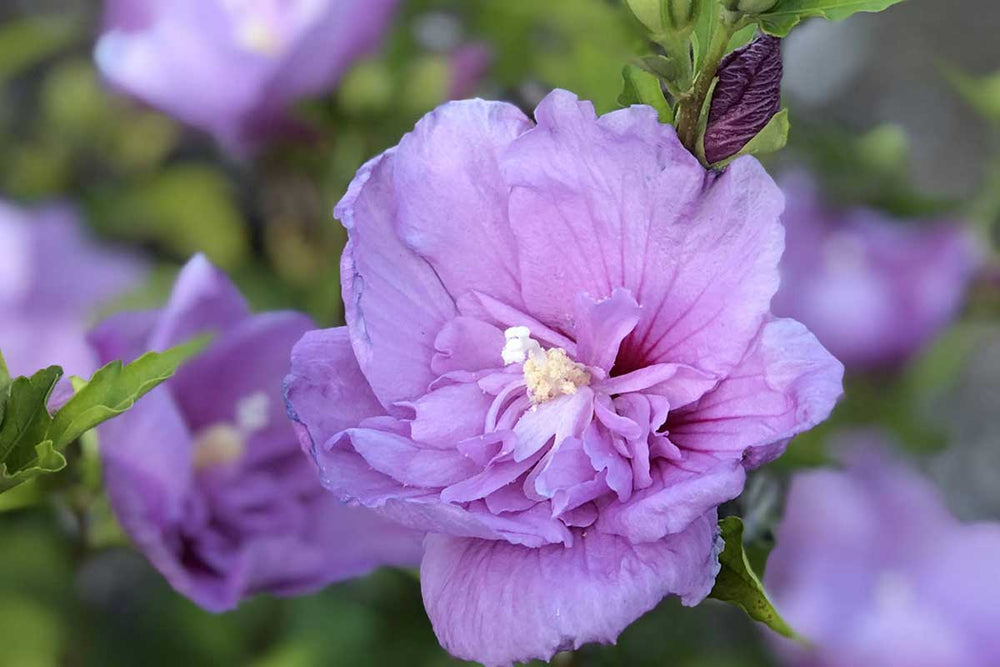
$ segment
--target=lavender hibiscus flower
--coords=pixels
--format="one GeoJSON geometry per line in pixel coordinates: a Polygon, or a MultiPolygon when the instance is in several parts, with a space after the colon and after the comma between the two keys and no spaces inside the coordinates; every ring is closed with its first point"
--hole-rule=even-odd
{"type": "Polygon", "coordinates": [[[207,131],[233,150],[243,150],[287,125],[286,109],[298,99],[328,91],[355,60],[375,47],[388,24],[398,0],[162,0],[112,0],[106,4],[105,31],[96,47],[96,60],[104,75],[117,87],[191,125],[207,131]]]}
{"type": "Polygon", "coordinates": [[[592,105],[555,90],[536,109],[537,126],[510,104],[473,101],[450,103],[427,115],[399,145],[364,165],[336,211],[351,235],[341,263],[348,327],[308,333],[294,348],[285,397],[300,435],[315,457],[323,484],[334,493],[429,534],[420,571],[425,605],[441,643],[456,656],[490,664],[549,657],[558,650],[613,640],[627,625],[671,593],[694,605],[708,594],[717,571],[716,506],[740,493],[746,470],[778,456],[790,438],[826,417],[840,393],[842,368],[800,324],[768,314],[782,248],[781,194],[755,159],[739,159],[723,175],[704,170],[650,107],[637,106],[596,118],[592,105]]]}
{"type": "Polygon", "coordinates": [[[99,247],[84,236],[76,213],[68,205],[52,204],[32,209],[22,208],[0,201],[0,347],[12,375],[29,375],[42,368],[55,364],[63,366],[67,374],[88,376],[97,368],[97,360],[85,341],[88,318],[99,304],[120,294],[141,279],[144,270],[138,260],[123,253],[99,247]]]}
{"type": "Polygon", "coordinates": [[[281,380],[292,344],[313,325],[306,316],[282,311],[251,316],[243,299],[227,279],[199,255],[183,269],[168,305],[160,312],[124,313],[105,322],[91,334],[91,341],[103,360],[130,359],[148,349],[162,349],[209,330],[215,337],[208,350],[139,402],[133,409],[99,428],[106,486],[115,512],[129,536],[176,589],[206,609],[220,611],[235,607],[242,598],[256,593],[293,594],[314,590],[336,580],[363,574],[380,564],[415,564],[420,556],[420,536],[384,520],[366,509],[346,507],[320,488],[311,459],[304,455],[284,414],[281,398],[281,380]]]}
{"type": "Polygon", "coordinates": [[[963,302],[966,290],[978,264],[978,254],[971,237],[957,224],[944,222],[920,226],[898,222],[874,211],[862,209],[840,212],[823,207],[816,185],[800,172],[781,181],[788,203],[783,219],[787,230],[787,249],[781,266],[782,284],[773,306],[776,313],[802,320],[850,370],[897,364],[919,350],[952,320],[963,302]]]}
{"type": "Polygon", "coordinates": [[[996,601],[1000,595],[1000,580],[992,559],[1000,549],[1000,524],[961,524],[949,514],[929,482],[889,458],[880,435],[864,433],[845,436],[853,445],[846,471],[825,470],[799,474],[793,481],[784,518],[777,530],[777,544],[769,559],[765,584],[782,616],[811,643],[810,650],[792,642],[781,647],[790,664],[818,667],[854,667],[862,664],[889,667],[984,667],[1000,664],[1000,636],[996,631],[1000,616],[996,601]]]}

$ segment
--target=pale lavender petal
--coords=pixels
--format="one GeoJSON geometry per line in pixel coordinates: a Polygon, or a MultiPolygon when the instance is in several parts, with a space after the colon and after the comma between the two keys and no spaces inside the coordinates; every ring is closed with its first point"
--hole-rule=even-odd
{"type": "Polygon", "coordinates": [[[482,433],[486,414],[489,409],[493,399],[475,384],[457,384],[443,387],[429,393],[410,404],[416,413],[411,425],[411,437],[415,440],[437,447],[444,447],[462,440],[475,437],[482,433]],[[456,406],[461,406],[462,410],[455,410],[456,406]]]}
{"type": "Polygon", "coordinates": [[[516,140],[504,159],[503,173],[511,188],[510,221],[518,238],[524,299],[533,314],[552,326],[565,327],[572,319],[571,304],[580,291],[597,298],[608,297],[616,286],[630,290],[643,310],[642,319],[618,355],[625,372],[658,362],[685,363],[713,373],[726,371],[741,359],[762,322],[778,283],[777,265],[782,247],[782,231],[777,219],[782,207],[781,194],[755,159],[738,160],[719,178],[709,175],[679,143],[671,127],[659,123],[652,108],[636,106],[597,118],[589,104],[558,90],[543,100],[536,112],[539,125],[516,140]],[[552,261],[558,261],[559,272],[551,271],[552,261]]]}
{"type": "Polygon", "coordinates": [[[344,252],[341,272],[347,323],[358,361],[375,394],[385,406],[422,395],[435,378],[430,361],[436,353],[434,342],[438,333],[456,314],[453,300],[430,265],[405,246],[396,234],[394,226],[398,199],[393,185],[394,153],[390,151],[366,164],[354,179],[347,194],[337,206],[336,213],[350,233],[350,241],[344,252]]]}
{"type": "Polygon", "coordinates": [[[778,456],[790,438],[826,420],[842,392],[843,366],[827,352],[804,326],[794,320],[778,319],[766,323],[749,354],[718,387],[678,413],[671,413],[668,423],[671,440],[682,448],[713,453],[718,456],[746,457],[748,466],[755,467],[778,456]]]}
{"type": "Polygon", "coordinates": [[[584,387],[571,395],[560,396],[533,410],[528,411],[519,420],[514,430],[518,440],[513,452],[514,460],[520,461],[532,456],[552,439],[557,443],[569,437],[578,437],[592,418],[594,394],[589,388],[584,387]]]}
{"type": "Polygon", "coordinates": [[[370,429],[357,428],[348,430],[347,434],[355,450],[376,470],[391,477],[403,486],[422,486],[426,488],[445,487],[478,472],[478,465],[455,450],[438,449],[421,444],[400,436],[370,429]]]}
{"type": "Polygon", "coordinates": [[[577,648],[591,642],[612,643],[629,623],[654,607],[665,595],[679,595],[686,604],[696,604],[709,592],[717,571],[715,514],[711,511],[682,533],[651,544],[631,545],[625,539],[590,532],[568,549],[558,545],[534,550],[500,542],[429,535],[420,574],[425,605],[440,641],[454,656],[496,666],[534,659],[548,660],[557,651],[577,648]]]}
{"type": "Polygon", "coordinates": [[[447,323],[438,334],[434,342],[436,353],[431,361],[432,372],[441,375],[455,370],[476,371],[495,368],[502,364],[501,352],[504,345],[504,336],[503,331],[492,325],[471,317],[459,316],[447,323]]]}
{"type": "Polygon", "coordinates": [[[615,289],[609,298],[598,301],[585,294],[578,295],[576,301],[575,333],[577,345],[577,361],[586,365],[600,368],[605,371],[610,371],[618,354],[620,344],[635,327],[640,318],[640,308],[633,297],[627,290],[615,289]]]}
{"type": "MultiPolygon", "coordinates": [[[[507,218],[507,188],[500,174],[500,156],[513,140],[531,127],[530,120],[516,107],[506,103],[473,100],[446,104],[424,117],[401,142],[394,155],[394,183],[398,209],[397,230],[407,245],[430,262],[450,293],[456,297],[469,290],[481,290],[497,294],[518,295],[520,288],[516,241],[507,218]]],[[[508,305],[520,306],[519,300],[508,305]]]]}
{"type": "Polygon", "coordinates": [[[384,410],[372,393],[356,361],[346,327],[307,332],[292,349],[290,371],[284,382],[284,397],[289,416],[295,425],[303,448],[308,452],[314,452],[317,445],[323,444],[342,431],[360,424],[362,420],[382,414],[384,410]]]}
{"type": "Polygon", "coordinates": [[[583,444],[584,450],[590,460],[594,470],[605,473],[606,485],[616,493],[620,502],[627,502],[631,497],[633,483],[631,465],[616,449],[611,436],[605,429],[599,427],[595,424],[591,424],[583,434],[583,444]]]}
{"type": "Polygon", "coordinates": [[[653,483],[648,488],[635,492],[627,503],[617,503],[603,507],[596,529],[609,534],[620,535],[635,543],[655,542],[665,536],[682,532],[688,525],[706,512],[739,495],[743,488],[746,473],[738,461],[717,459],[703,454],[689,453],[681,461],[658,461],[651,472],[653,483]]]}

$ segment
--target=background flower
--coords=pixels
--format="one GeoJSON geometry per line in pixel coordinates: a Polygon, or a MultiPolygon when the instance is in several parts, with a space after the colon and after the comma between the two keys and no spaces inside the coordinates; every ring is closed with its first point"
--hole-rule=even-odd
{"type": "Polygon", "coordinates": [[[364,166],[336,211],[351,235],[341,263],[348,327],[309,333],[295,348],[285,396],[328,489],[430,534],[420,572],[425,604],[442,644],[457,656],[493,665],[539,657],[594,641],[609,642],[668,593],[694,605],[709,593],[716,573],[716,506],[740,494],[746,470],[778,456],[790,438],[827,417],[840,391],[841,367],[797,321],[772,319],[768,311],[782,246],[781,195],[755,159],[737,160],[723,175],[705,171],[649,107],[633,107],[598,118],[590,104],[556,90],[536,108],[537,126],[511,105],[478,101],[447,104],[425,117],[399,145],[364,166]]]}
{"type": "Polygon", "coordinates": [[[195,257],[181,273],[169,303],[162,311],[124,314],[111,318],[92,332],[91,341],[103,361],[134,358],[140,351],[165,349],[206,331],[215,335],[211,346],[164,385],[150,393],[135,409],[99,428],[106,485],[116,514],[133,541],[176,589],[213,612],[231,609],[244,597],[263,592],[286,595],[315,590],[333,581],[363,574],[381,564],[410,564],[420,556],[420,536],[387,523],[369,511],[340,504],[318,485],[312,463],[301,451],[281,403],[281,378],[291,344],[311,326],[309,319],[296,313],[278,312],[250,315],[243,299],[227,279],[202,257],[195,257]]]}
{"type": "Polygon", "coordinates": [[[49,365],[62,365],[67,375],[88,376],[97,368],[97,360],[85,341],[86,331],[98,305],[135,287],[144,274],[143,265],[136,256],[99,246],[85,235],[75,211],[66,204],[48,204],[35,207],[21,207],[0,200],[0,347],[12,376],[29,375],[49,365]]]}
{"type": "Polygon", "coordinates": [[[783,520],[776,530],[777,543],[769,559],[765,584],[783,617],[812,644],[811,651],[789,642],[783,647],[789,664],[834,667],[876,664],[888,667],[987,666],[1000,661],[1000,640],[995,631],[999,613],[995,602],[1000,592],[1000,578],[988,560],[1000,547],[1000,523],[962,524],[952,517],[929,482],[891,458],[881,433],[859,432],[841,435],[839,444],[848,450],[846,469],[798,473],[792,483],[783,520]]]}
{"type": "Polygon", "coordinates": [[[377,47],[398,0],[166,0],[154,3],[143,0],[115,0],[107,5],[104,33],[96,47],[96,59],[102,71],[112,84],[183,121],[210,133],[231,148],[241,149],[287,125],[286,110],[298,99],[329,91],[357,58],[377,47]]]}
{"type": "Polygon", "coordinates": [[[774,312],[803,321],[831,351],[851,369],[861,369],[905,361],[927,343],[955,317],[965,298],[966,290],[980,261],[972,236],[954,222],[924,223],[894,220],[871,209],[840,211],[824,205],[815,183],[799,172],[781,180],[787,203],[783,220],[787,230],[786,251],[782,264],[782,286],[774,300],[774,312]]]}

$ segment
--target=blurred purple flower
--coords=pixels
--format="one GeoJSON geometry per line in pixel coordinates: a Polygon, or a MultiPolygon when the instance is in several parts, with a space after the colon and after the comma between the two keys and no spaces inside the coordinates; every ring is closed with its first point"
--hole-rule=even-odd
{"type": "Polygon", "coordinates": [[[227,147],[240,152],[288,127],[287,110],[298,99],[327,92],[357,59],[375,48],[386,30],[398,0],[162,0],[113,0],[107,7],[104,32],[95,50],[98,66],[114,86],[187,123],[211,133],[227,147]]]}
{"type": "Polygon", "coordinates": [[[448,92],[448,99],[453,100],[463,99],[469,96],[475,91],[476,87],[486,74],[491,64],[493,58],[491,50],[487,45],[480,43],[470,43],[459,47],[449,56],[451,67],[451,79],[448,92]]]}
{"type": "Polygon", "coordinates": [[[399,145],[364,165],[336,210],[351,236],[341,262],[348,327],[310,332],[294,348],[285,396],[305,447],[311,448],[326,488],[429,534],[420,573],[425,604],[440,641],[453,655],[494,665],[542,657],[589,642],[611,642],[631,622],[671,593],[694,605],[708,594],[717,571],[716,506],[741,493],[746,469],[777,457],[791,437],[826,418],[840,392],[842,368],[800,324],[768,314],[782,248],[781,194],[755,159],[740,159],[721,175],[704,170],[651,108],[637,106],[596,118],[591,104],[556,90],[537,106],[537,126],[513,105],[479,100],[446,104],[425,117],[399,145]]]}
{"type": "Polygon", "coordinates": [[[801,473],[793,480],[784,518],[777,530],[777,544],[770,556],[764,582],[782,616],[811,643],[810,651],[788,641],[780,644],[789,664],[813,667],[855,667],[862,664],[884,667],[989,667],[1000,663],[1000,635],[995,631],[1000,620],[1000,578],[992,560],[1000,550],[1000,524],[961,524],[949,514],[930,483],[888,457],[882,437],[875,432],[843,436],[853,445],[845,472],[829,470],[801,473]]]}
{"type": "Polygon", "coordinates": [[[762,35],[746,46],[728,55],[720,65],[718,72],[719,79],[712,97],[704,141],[706,159],[712,165],[736,154],[764,128],[781,107],[781,84],[783,69],[780,39],[767,35],[762,35]]]}
{"type": "Polygon", "coordinates": [[[825,207],[813,181],[799,172],[782,180],[787,206],[783,219],[787,231],[785,256],[782,261],[782,285],[773,304],[774,313],[799,319],[851,370],[899,363],[920,349],[953,319],[963,302],[967,288],[980,260],[973,238],[957,224],[946,222],[922,225],[893,220],[875,211],[862,209],[839,212],[825,207]]]}
{"type": "Polygon", "coordinates": [[[382,519],[368,510],[344,506],[320,487],[312,461],[302,451],[282,405],[281,381],[293,343],[313,325],[306,316],[285,311],[251,315],[242,297],[220,272],[198,255],[181,272],[168,305],[161,311],[124,313],[102,323],[89,338],[103,361],[134,358],[148,349],[160,350],[208,330],[215,336],[208,350],[182,368],[171,380],[142,399],[133,409],[99,428],[106,486],[116,515],[135,544],[178,591],[210,611],[233,609],[243,597],[263,592],[284,595],[312,591],[334,581],[366,573],[380,564],[416,564],[421,551],[420,536],[382,519]]]}
{"type": "Polygon", "coordinates": [[[61,365],[68,374],[88,377],[97,368],[97,361],[85,338],[89,318],[100,303],[120,295],[135,286],[143,277],[144,267],[138,259],[119,251],[100,247],[85,236],[75,211],[65,204],[52,204],[34,208],[21,208],[0,200],[0,348],[13,375],[27,375],[53,364],[61,365]]]}

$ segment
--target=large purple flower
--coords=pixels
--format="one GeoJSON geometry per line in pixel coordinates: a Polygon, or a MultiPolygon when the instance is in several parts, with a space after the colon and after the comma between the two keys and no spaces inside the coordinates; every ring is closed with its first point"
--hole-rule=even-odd
{"type": "Polygon", "coordinates": [[[212,134],[229,147],[241,150],[285,125],[285,110],[298,99],[328,91],[355,60],[376,46],[399,0],[114,0],[107,3],[105,30],[96,48],[96,59],[104,75],[117,87],[178,118],[212,134]]]}
{"type": "Polygon", "coordinates": [[[929,482],[889,458],[880,435],[868,433],[847,436],[854,447],[846,471],[825,470],[799,474],[793,481],[784,518],[777,531],[777,544],[769,559],[765,583],[777,607],[789,624],[810,641],[811,650],[789,643],[781,647],[790,664],[818,667],[854,667],[862,664],[889,667],[985,667],[1000,664],[1000,635],[996,630],[1000,621],[1000,580],[994,560],[1000,549],[1000,524],[961,524],[948,513],[929,482]]]}
{"type": "Polygon", "coordinates": [[[800,324],[768,314],[782,248],[781,194],[755,159],[738,159],[723,175],[704,170],[650,108],[637,106],[596,118],[592,105],[555,90],[536,109],[537,126],[511,105],[478,100],[446,104],[424,118],[400,145],[364,165],[336,211],[351,235],[341,263],[348,327],[311,332],[295,347],[286,393],[289,408],[329,490],[428,533],[421,575],[425,605],[443,646],[459,657],[495,664],[541,657],[591,641],[607,642],[669,593],[696,604],[710,591],[717,569],[716,506],[740,493],[746,469],[776,457],[791,437],[826,417],[840,392],[841,367],[800,324]]]}
{"type": "Polygon", "coordinates": [[[136,545],[177,590],[211,611],[233,609],[242,598],[256,593],[295,594],[316,589],[333,581],[362,574],[381,564],[415,564],[420,556],[420,536],[383,519],[368,510],[344,506],[320,487],[312,461],[304,455],[285,415],[281,397],[281,381],[293,343],[312,326],[307,316],[282,311],[251,316],[242,297],[220,272],[199,255],[183,269],[168,305],[162,311],[120,314],[99,326],[90,336],[103,361],[133,358],[148,349],[163,349],[207,330],[215,335],[208,350],[180,370],[174,378],[142,399],[133,409],[99,428],[106,485],[115,513],[136,545]]]}
{"type": "Polygon", "coordinates": [[[839,212],[824,206],[814,183],[806,175],[797,172],[781,181],[788,204],[783,218],[787,231],[787,249],[781,265],[782,285],[773,305],[776,313],[802,320],[849,369],[874,367],[901,362],[921,348],[952,320],[964,300],[966,289],[978,264],[978,254],[971,237],[957,224],[944,222],[919,226],[894,220],[874,211],[863,209],[839,212]]]}
{"type": "Polygon", "coordinates": [[[88,319],[98,305],[133,287],[143,274],[141,262],[123,253],[100,247],[85,237],[75,212],[68,205],[52,204],[30,209],[0,201],[0,348],[13,375],[29,375],[40,369],[53,364],[61,365],[68,374],[88,377],[96,369],[97,360],[85,341],[88,319]]]}

